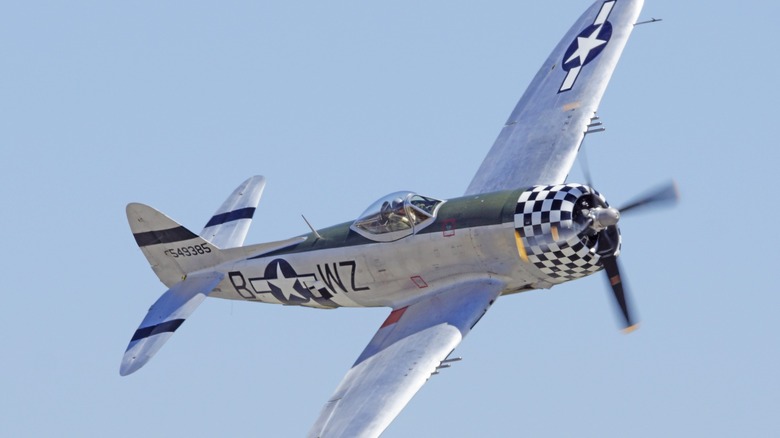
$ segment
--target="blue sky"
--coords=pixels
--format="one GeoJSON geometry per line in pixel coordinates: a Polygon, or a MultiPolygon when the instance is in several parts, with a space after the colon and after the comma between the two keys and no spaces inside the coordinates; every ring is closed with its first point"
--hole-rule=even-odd
{"type": "MultiPolygon", "coordinates": [[[[441,198],[461,195],[534,72],[590,1],[523,2],[403,1],[389,2],[14,2],[0,13],[0,144],[4,293],[0,343],[0,436],[301,436],[386,315],[387,309],[313,310],[208,299],[157,356],[140,372],[122,379],[117,372],[124,348],[148,308],[164,290],[133,241],[123,211],[128,202],[145,202],[198,231],[231,190],[249,175],[264,174],[269,180],[247,243],[276,240],[304,233],[303,213],[317,228],[353,219],[382,194],[406,189],[441,198]]],[[[456,351],[465,360],[428,382],[383,436],[476,436],[773,436],[780,427],[780,339],[776,322],[780,301],[775,283],[776,165],[780,162],[775,131],[780,66],[773,34],[780,8],[776,2],[690,2],[647,0],[642,17],[664,21],[636,28],[598,112],[608,129],[585,143],[596,187],[615,205],[670,177],[678,180],[683,198],[677,208],[623,218],[623,265],[643,325],[634,335],[622,335],[601,275],[542,291],[502,298],[456,351]]],[[[569,179],[583,181],[577,166],[569,179]]]]}

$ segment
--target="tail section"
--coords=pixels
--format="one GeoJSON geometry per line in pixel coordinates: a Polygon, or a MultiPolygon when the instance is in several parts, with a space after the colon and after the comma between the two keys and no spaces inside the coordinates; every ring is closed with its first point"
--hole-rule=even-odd
{"type": "Polygon", "coordinates": [[[125,352],[120,368],[121,376],[133,373],[147,363],[226,275],[210,269],[230,259],[240,258],[299,243],[304,237],[246,248],[242,247],[255,210],[265,186],[265,177],[255,176],[242,183],[220,207],[199,236],[157,210],[139,203],[130,203],[126,210],[129,224],[138,245],[161,281],[170,288],[152,306],[134,334],[125,352]],[[219,248],[233,248],[225,251],[219,248]]]}
{"type": "Polygon", "coordinates": [[[199,235],[220,248],[230,248],[242,246],[248,231],[254,213],[265,187],[266,179],[262,176],[255,176],[246,180],[238,187],[234,191],[216,212],[199,235]]]}
{"type": "Polygon", "coordinates": [[[185,278],[190,273],[215,266],[223,261],[222,253],[218,247],[187,229],[157,210],[143,204],[131,203],[126,208],[129,224],[138,245],[146,257],[155,273],[166,286],[171,287],[185,278]]]}

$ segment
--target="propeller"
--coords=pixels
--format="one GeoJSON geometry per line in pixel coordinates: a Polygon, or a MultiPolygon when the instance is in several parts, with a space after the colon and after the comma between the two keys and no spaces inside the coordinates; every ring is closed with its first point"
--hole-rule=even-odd
{"type": "Polygon", "coordinates": [[[618,249],[619,236],[617,226],[613,225],[598,233],[597,250],[605,273],[617,305],[622,315],[624,324],[623,332],[628,333],[636,329],[638,326],[633,317],[628,301],[627,294],[620,272],[620,266],[616,253],[618,249]]]}
{"type": "Polygon", "coordinates": [[[648,192],[636,198],[619,209],[623,213],[649,206],[657,207],[674,204],[679,199],[679,194],[677,186],[675,182],[671,181],[648,192]]]}
{"type": "MultiPolygon", "coordinates": [[[[586,217],[579,234],[593,236],[596,240],[596,249],[617,305],[623,318],[624,332],[628,333],[636,329],[638,325],[632,315],[627,289],[621,276],[617,253],[620,239],[617,224],[621,217],[621,213],[634,212],[645,207],[658,207],[675,203],[678,198],[677,186],[673,181],[663,185],[636,198],[620,208],[608,207],[599,202],[595,191],[591,191],[589,208],[583,209],[582,214],[586,217]]],[[[588,174],[586,179],[591,180],[588,174]]]]}

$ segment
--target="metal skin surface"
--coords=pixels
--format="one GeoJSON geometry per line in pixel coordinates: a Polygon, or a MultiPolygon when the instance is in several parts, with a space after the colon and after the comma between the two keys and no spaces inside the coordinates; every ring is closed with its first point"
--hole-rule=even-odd
{"type": "Polygon", "coordinates": [[[593,118],[620,56],[642,8],[643,1],[597,1],[586,11],[563,38],[544,63],[509,117],[495,142],[469,186],[466,194],[488,192],[544,184],[559,184],[565,181],[587,130],[587,126],[593,118]],[[585,47],[586,36],[598,37],[600,31],[603,39],[585,47]],[[587,51],[573,51],[574,48],[592,48],[587,51]],[[566,90],[567,82],[574,80],[573,86],[566,90]]]}
{"type": "Polygon", "coordinates": [[[435,222],[417,234],[392,242],[372,242],[351,231],[348,223],[318,231],[324,237],[320,239],[309,233],[305,242],[260,258],[234,262],[216,268],[227,275],[210,296],[222,298],[280,304],[291,304],[315,307],[399,307],[422,297],[439,283],[470,275],[487,273],[505,281],[507,291],[519,290],[548,279],[520,259],[514,232],[514,215],[520,190],[447,200],[441,207],[435,222]],[[287,270],[287,279],[280,281],[279,264],[290,264],[296,275],[287,270]],[[315,291],[321,287],[328,289],[325,294],[315,291]],[[326,305],[320,297],[329,295],[326,305]]]}
{"type": "Polygon", "coordinates": [[[616,299],[621,303],[628,327],[635,327],[626,304],[617,263],[621,240],[617,225],[619,211],[609,206],[604,197],[588,186],[564,183],[584,137],[594,125],[595,112],[642,7],[643,0],[597,0],[573,25],[545,62],[518,103],[463,197],[441,201],[410,193],[396,192],[373,203],[359,219],[279,242],[242,246],[266,181],[259,175],[244,181],[219,208],[198,236],[153,208],[135,203],[127,205],[128,222],[140,249],[161,281],[169,288],[152,307],[132,337],[119,368],[122,375],[134,373],[148,361],[207,297],[328,309],[339,307],[389,307],[391,312],[322,409],[308,434],[309,438],[378,437],[437,369],[448,367],[451,353],[500,296],[551,286],[597,273],[606,265],[616,299]]]}
{"type": "MultiPolygon", "coordinates": [[[[374,242],[353,232],[347,223],[318,231],[320,239],[310,232],[301,243],[259,257],[234,261],[215,267],[226,276],[210,295],[218,298],[323,308],[346,307],[400,307],[424,297],[428,292],[438,290],[437,285],[475,276],[488,275],[505,283],[502,294],[543,288],[594,273],[599,270],[597,254],[593,253],[592,269],[579,275],[569,275],[564,269],[542,268],[533,262],[533,245],[528,244],[529,233],[522,230],[536,218],[564,213],[575,217],[574,205],[581,196],[589,197],[593,189],[574,184],[564,186],[537,186],[527,190],[507,191],[453,199],[443,202],[434,223],[417,233],[393,242],[374,242]],[[549,197],[570,198],[564,206],[555,209],[552,202],[540,201],[541,209],[535,212],[519,201],[529,197],[528,193],[549,193],[549,197]]],[[[555,225],[557,238],[550,229],[540,230],[534,241],[564,246],[567,239],[577,244],[584,240],[571,233],[575,223],[555,225]]]]}

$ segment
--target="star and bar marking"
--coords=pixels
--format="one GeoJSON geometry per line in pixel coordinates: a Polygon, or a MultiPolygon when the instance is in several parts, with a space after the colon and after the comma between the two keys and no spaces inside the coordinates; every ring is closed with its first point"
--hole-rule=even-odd
{"type": "Polygon", "coordinates": [[[607,20],[617,0],[612,0],[604,2],[593,24],[584,29],[570,45],[564,54],[562,67],[568,73],[558,91],[559,93],[571,90],[580,74],[583,67],[592,61],[603,51],[610,39],[612,34],[612,26],[607,20]]]}

